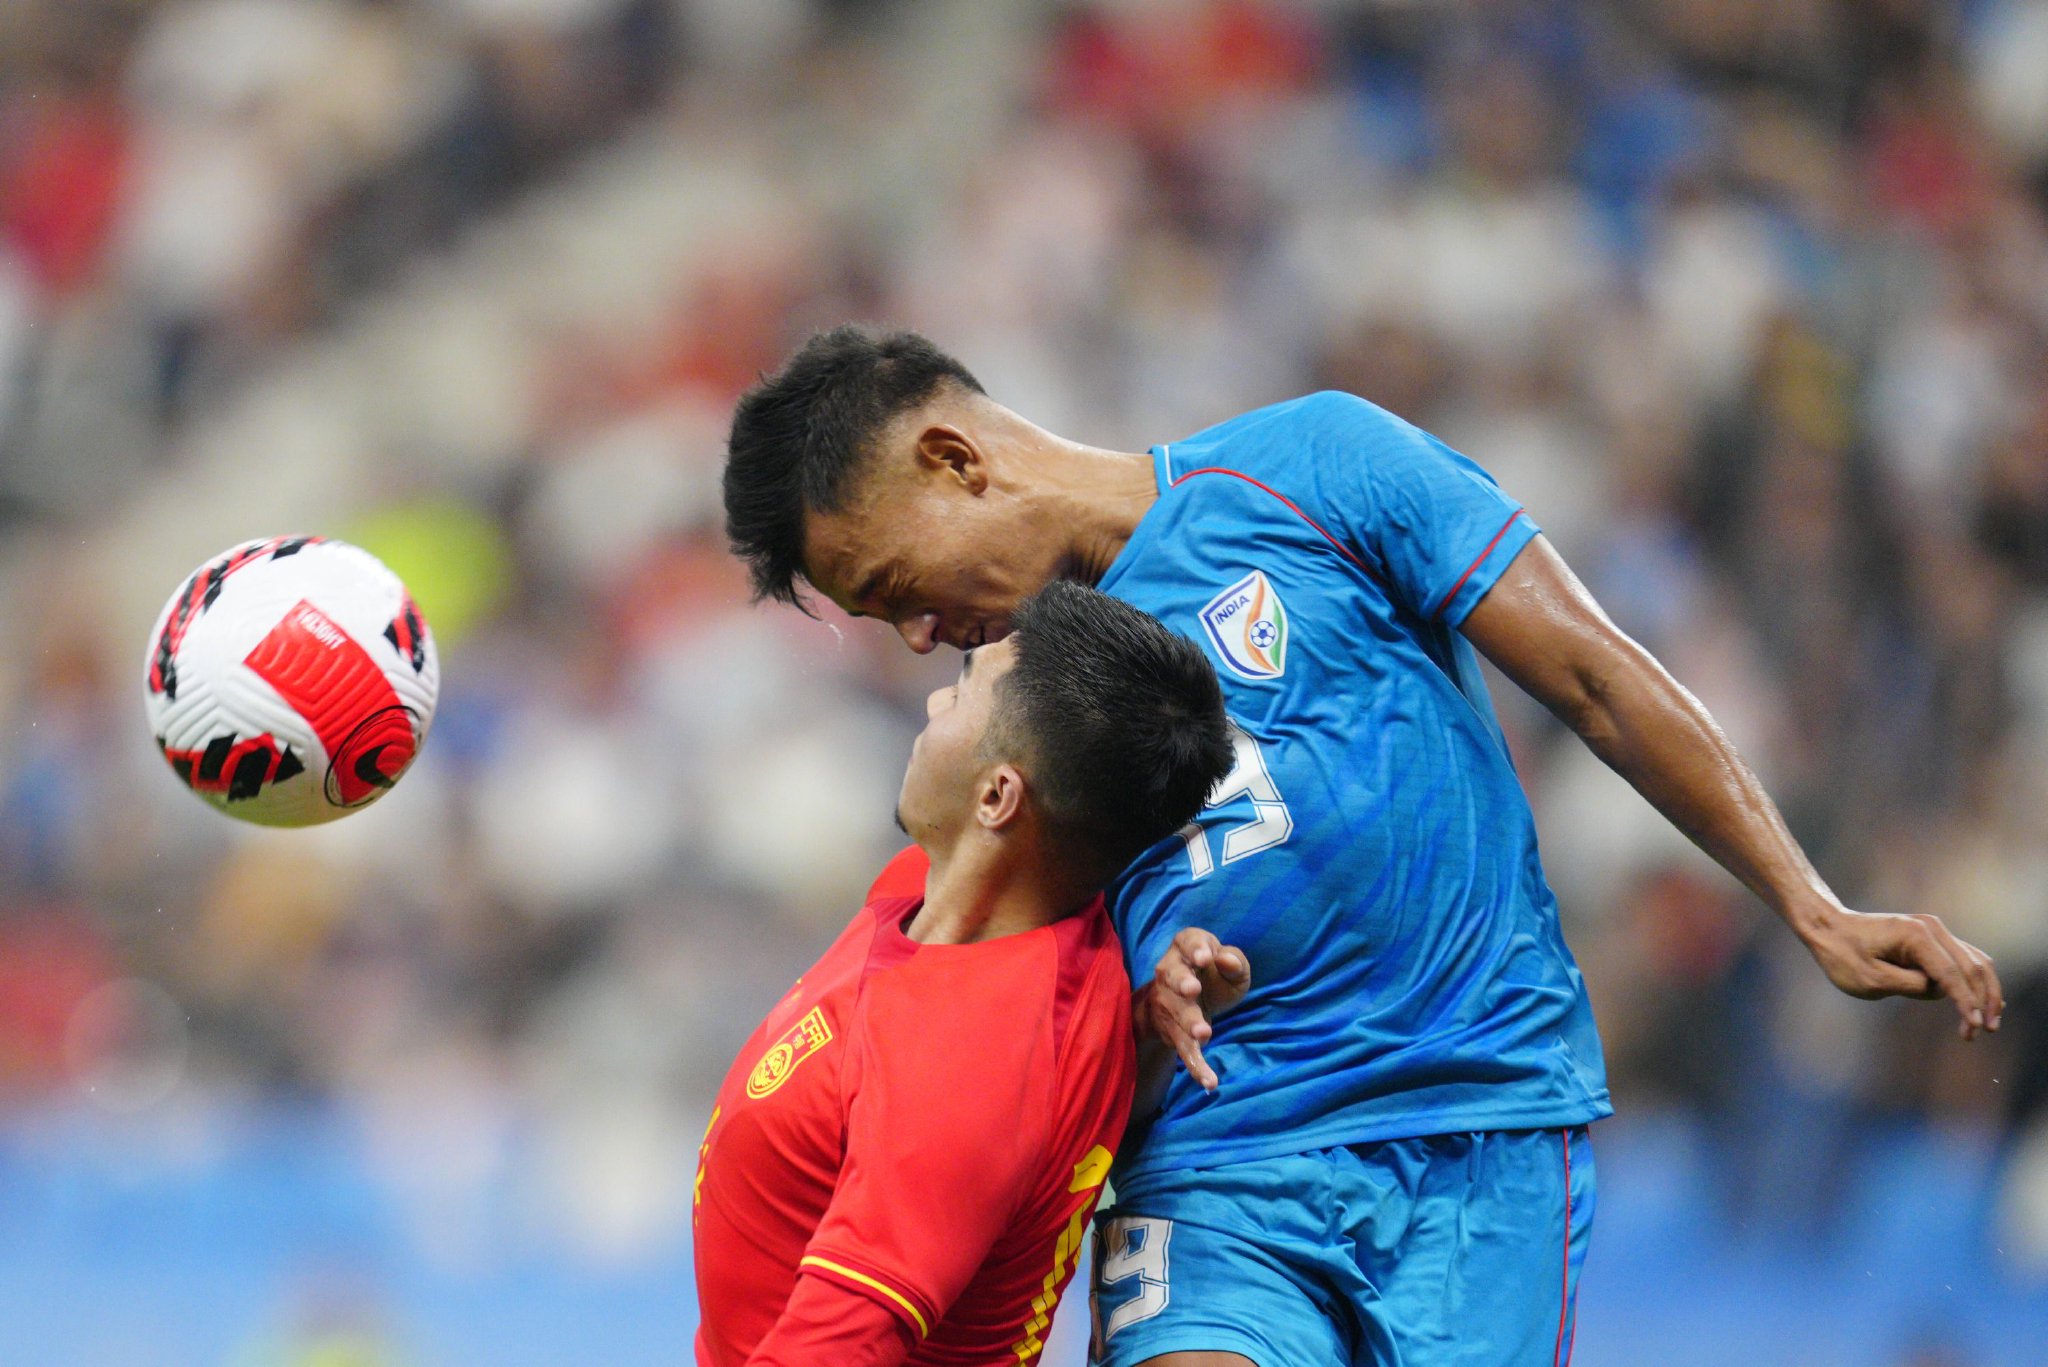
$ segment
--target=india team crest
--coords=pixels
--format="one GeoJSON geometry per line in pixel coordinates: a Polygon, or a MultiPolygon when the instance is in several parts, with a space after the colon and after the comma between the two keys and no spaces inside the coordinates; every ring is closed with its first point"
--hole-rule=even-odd
{"type": "Polygon", "coordinates": [[[779,1088],[805,1059],[831,1041],[833,1036],[821,1008],[815,1007],[782,1035],[763,1055],[749,1075],[746,1084],[747,1095],[754,1100],[763,1099],[779,1088]]]}
{"type": "Polygon", "coordinates": [[[1261,681],[1282,677],[1289,634],[1288,618],[1283,602],[1263,572],[1256,569],[1212,599],[1199,613],[1200,621],[1226,666],[1242,677],[1261,681]]]}

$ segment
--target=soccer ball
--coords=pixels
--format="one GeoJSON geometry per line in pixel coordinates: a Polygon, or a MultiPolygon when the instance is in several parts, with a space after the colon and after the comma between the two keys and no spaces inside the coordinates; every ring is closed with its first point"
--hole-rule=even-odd
{"type": "Polygon", "coordinates": [[[425,739],[437,702],[439,669],[433,637],[401,581],[375,557],[355,546],[319,537],[297,536],[246,542],[206,562],[170,597],[149,637],[146,704],[151,730],[174,773],[194,793],[228,815],[266,826],[294,827],[325,823],[371,803],[396,783],[425,739]]]}

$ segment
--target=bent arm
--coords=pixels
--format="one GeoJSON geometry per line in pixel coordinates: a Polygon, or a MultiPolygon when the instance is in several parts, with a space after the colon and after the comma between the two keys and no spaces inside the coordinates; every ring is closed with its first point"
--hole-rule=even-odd
{"type": "Polygon", "coordinates": [[[1467,617],[1461,629],[1484,655],[1576,732],[1594,753],[1626,779],[1667,818],[1800,933],[1828,917],[1840,905],[1789,832],[1777,808],[1708,712],[1650,653],[1615,626],[1546,540],[1540,537],[1530,543],[1467,617]]]}
{"type": "Polygon", "coordinates": [[[1849,911],[1816,872],[1755,775],[1699,701],[1609,619],[1544,537],[1528,544],[1461,623],[1467,638],[1510,678],[1549,708],[1677,827],[1784,919],[1839,987],[1855,996],[1947,996],[1956,1004],[1966,1039],[1985,1025],[1995,1029],[2002,999],[1989,959],[1927,916],[1868,916],[1849,911]]]}

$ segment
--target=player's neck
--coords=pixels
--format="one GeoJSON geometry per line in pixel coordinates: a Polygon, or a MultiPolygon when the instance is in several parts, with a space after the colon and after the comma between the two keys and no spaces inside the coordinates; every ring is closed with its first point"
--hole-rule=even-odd
{"type": "Polygon", "coordinates": [[[1073,528],[1070,548],[1060,568],[1060,575],[1093,585],[1101,579],[1133,535],[1139,523],[1158,497],[1151,457],[1086,446],[1048,435],[1037,472],[1040,496],[1050,514],[1046,525],[1073,528]]]}
{"type": "Polygon", "coordinates": [[[984,845],[964,850],[926,849],[930,862],[923,905],[904,933],[914,942],[936,944],[965,944],[1031,931],[1067,916],[1086,900],[1043,876],[1043,861],[1005,859],[1000,851],[984,845]]]}

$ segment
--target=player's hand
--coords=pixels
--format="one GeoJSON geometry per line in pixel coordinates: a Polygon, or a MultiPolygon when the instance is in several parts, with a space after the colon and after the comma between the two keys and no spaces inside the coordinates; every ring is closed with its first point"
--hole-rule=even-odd
{"type": "Polygon", "coordinates": [[[1982,1031],[1999,1029],[2005,1000],[1991,957],[1951,933],[1936,916],[1865,913],[1836,908],[1802,937],[1830,980],[1844,992],[1866,1000],[1899,995],[1929,1000],[1949,998],[1960,1016],[1960,1036],[1972,1040],[1982,1031]]]}
{"type": "Polygon", "coordinates": [[[1141,1034],[1152,1034],[1176,1052],[1192,1076],[1205,1090],[1214,1091],[1220,1080],[1204,1058],[1202,1047],[1213,1035],[1212,1020],[1239,1003],[1252,985],[1248,958],[1239,948],[1222,944],[1212,932],[1189,927],[1179,932],[1155,969],[1154,980],[1137,994],[1137,1028],[1141,1034]]]}

